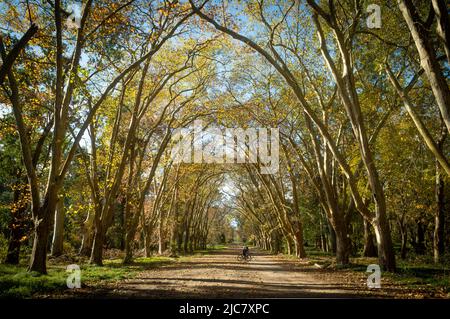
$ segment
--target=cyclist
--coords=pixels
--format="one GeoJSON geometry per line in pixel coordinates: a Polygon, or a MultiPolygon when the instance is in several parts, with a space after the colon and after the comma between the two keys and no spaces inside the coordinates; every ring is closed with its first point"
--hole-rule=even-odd
{"type": "Polygon", "coordinates": [[[246,244],[243,248],[242,253],[243,257],[246,258],[248,257],[249,253],[249,249],[247,245],[246,244]]]}

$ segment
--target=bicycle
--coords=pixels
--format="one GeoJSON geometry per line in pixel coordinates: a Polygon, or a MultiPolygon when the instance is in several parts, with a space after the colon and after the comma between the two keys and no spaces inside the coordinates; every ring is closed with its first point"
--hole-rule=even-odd
{"type": "Polygon", "coordinates": [[[242,262],[242,261],[244,262],[248,262],[252,260],[254,258],[249,254],[248,253],[245,257],[243,254],[238,254],[237,257],[237,261],[242,262]]]}

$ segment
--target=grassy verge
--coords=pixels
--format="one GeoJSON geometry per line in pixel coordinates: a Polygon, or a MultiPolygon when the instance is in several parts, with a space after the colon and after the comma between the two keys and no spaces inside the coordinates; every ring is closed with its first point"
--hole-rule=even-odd
{"type": "Polygon", "coordinates": [[[406,260],[408,261],[398,260],[398,269],[397,273],[385,273],[384,276],[396,282],[411,288],[432,289],[450,298],[450,265],[425,263],[418,261],[406,260]]]}
{"type": "Polygon", "coordinates": [[[208,245],[206,249],[200,250],[195,250],[194,254],[205,254],[216,251],[221,250],[228,248],[227,246],[223,245],[208,245]]]}
{"type": "MultiPolygon", "coordinates": [[[[67,289],[67,278],[69,274],[66,270],[67,265],[59,264],[50,264],[48,267],[48,275],[42,275],[27,271],[25,266],[0,265],[0,297],[29,298],[38,295],[50,293],[57,293],[67,289]]],[[[120,259],[105,260],[104,266],[95,266],[87,264],[80,264],[82,287],[94,286],[109,281],[114,281],[128,278],[132,278],[141,271],[169,263],[174,262],[173,258],[163,257],[154,257],[146,258],[136,258],[132,264],[128,265],[123,265],[120,259]]]]}
{"type": "MultiPolygon", "coordinates": [[[[422,257],[405,260],[397,259],[397,272],[393,273],[385,272],[382,273],[383,280],[400,285],[408,289],[433,292],[433,293],[450,297],[450,267],[449,265],[424,262],[422,257]]],[[[356,258],[351,258],[351,264],[349,268],[354,271],[361,272],[366,272],[368,264],[378,264],[378,258],[372,258],[358,257],[356,258]]]]}
{"type": "MultiPolygon", "coordinates": [[[[450,263],[444,262],[440,264],[433,264],[431,256],[421,256],[411,255],[408,259],[404,260],[397,258],[397,273],[382,272],[382,281],[387,284],[400,286],[407,290],[418,291],[434,296],[450,298],[450,263]]],[[[371,264],[378,264],[378,258],[356,257],[350,259],[351,264],[347,267],[343,268],[336,265],[334,256],[329,253],[307,249],[308,263],[312,265],[317,264],[327,269],[335,271],[364,273],[366,277],[367,266],[371,264]]]]}
{"type": "MultiPolygon", "coordinates": [[[[105,260],[103,266],[95,266],[82,262],[56,261],[50,260],[47,267],[48,271],[48,275],[43,275],[27,272],[26,264],[16,266],[0,264],[0,298],[30,298],[36,296],[61,292],[67,289],[67,279],[69,274],[66,270],[67,266],[74,263],[80,265],[82,287],[91,287],[108,282],[120,280],[134,277],[140,272],[166,264],[176,262],[175,258],[155,256],[157,257],[137,257],[131,265],[123,265],[122,260],[118,258],[105,260]]],[[[194,255],[201,255],[228,248],[222,245],[208,245],[207,249],[194,251],[194,255]]],[[[192,255],[188,255],[181,258],[187,258],[192,257],[192,255]]]]}

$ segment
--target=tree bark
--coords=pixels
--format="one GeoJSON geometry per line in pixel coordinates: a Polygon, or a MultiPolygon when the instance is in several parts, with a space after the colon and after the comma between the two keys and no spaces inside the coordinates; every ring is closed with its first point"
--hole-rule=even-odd
{"type": "Polygon", "coordinates": [[[364,243],[363,256],[366,257],[377,257],[377,251],[373,241],[373,235],[371,231],[371,226],[369,222],[367,222],[364,218],[363,222],[364,226],[364,243]]]}
{"type": "Polygon", "coordinates": [[[347,230],[347,226],[345,222],[341,220],[341,222],[337,221],[334,225],[336,236],[336,261],[338,265],[344,266],[349,264],[350,250],[349,244],[350,244],[347,230]]]}
{"type": "Polygon", "coordinates": [[[147,229],[144,234],[144,238],[145,246],[144,250],[145,254],[145,257],[150,257],[152,256],[151,247],[151,236],[152,234],[150,230],[148,229],[147,229]]]}
{"type": "MultiPolygon", "coordinates": [[[[34,238],[31,257],[30,260],[29,271],[34,271],[43,274],[47,274],[46,261],[47,255],[47,251],[48,239],[50,231],[50,218],[44,218],[39,220],[35,220],[34,233],[34,238]]],[[[43,214],[51,214],[51,210],[45,207],[41,209],[48,210],[43,214]]]]}
{"type": "Polygon", "coordinates": [[[392,244],[392,240],[391,236],[390,229],[388,222],[384,215],[378,215],[378,218],[374,219],[372,224],[374,227],[378,247],[378,257],[380,262],[380,266],[387,271],[394,272],[396,269],[395,256],[392,244]]]}
{"type": "MultiPolygon", "coordinates": [[[[18,265],[19,263],[21,241],[20,241],[23,235],[23,228],[21,227],[15,227],[11,229],[11,231],[7,253],[5,260],[5,264],[18,265]]],[[[11,223],[14,225],[18,225],[14,221],[11,223]]]]}
{"type": "Polygon", "coordinates": [[[439,63],[435,54],[436,51],[433,46],[430,40],[431,38],[429,32],[421,20],[411,0],[400,0],[398,3],[400,10],[408,26],[420,57],[420,63],[425,72],[429,82],[437,104],[444,122],[449,132],[450,132],[450,90],[448,86],[447,81],[443,74],[439,63]]]}
{"type": "Polygon", "coordinates": [[[10,236],[8,246],[7,254],[4,262],[7,264],[11,264],[15,265],[19,264],[20,256],[20,250],[22,238],[26,234],[28,229],[28,225],[25,219],[29,208],[29,204],[23,204],[23,198],[29,194],[28,190],[21,187],[20,183],[15,185],[13,196],[13,203],[16,208],[15,210],[11,210],[12,218],[11,222],[9,226],[10,230],[10,236]]]}
{"type": "Polygon", "coordinates": [[[99,219],[95,221],[96,224],[93,243],[92,245],[92,249],[90,259],[90,263],[95,265],[102,266],[103,244],[104,236],[103,232],[102,223],[99,219]]]}
{"type": "Polygon", "coordinates": [[[54,221],[54,226],[53,237],[52,242],[51,255],[55,257],[59,256],[63,254],[63,249],[64,227],[64,222],[65,214],[64,203],[63,199],[59,199],[57,204],[55,216],[54,221]]]}
{"type": "Polygon", "coordinates": [[[407,255],[407,230],[405,226],[406,225],[402,225],[400,229],[401,241],[401,259],[405,260],[407,255]]]}
{"type": "Polygon", "coordinates": [[[132,236],[134,237],[134,231],[132,234],[129,232],[127,232],[125,239],[125,256],[123,260],[123,264],[128,264],[132,263],[133,257],[133,247],[134,240],[135,239],[130,237],[132,236]]]}
{"type": "MultiPolygon", "coordinates": [[[[445,249],[445,215],[446,211],[445,206],[445,184],[444,179],[441,173],[441,169],[437,160],[436,159],[435,194],[436,205],[435,218],[435,227],[433,237],[433,248],[434,262],[439,263],[442,255],[445,249]]],[[[438,148],[442,151],[447,135],[448,135],[444,125],[441,125],[441,134],[438,141],[438,148]]],[[[449,31],[447,30],[447,36],[449,31]]]]}
{"type": "Polygon", "coordinates": [[[327,224],[330,235],[329,238],[329,245],[331,249],[331,252],[335,255],[337,251],[336,239],[336,235],[334,230],[332,226],[328,220],[328,222],[327,224]]]}
{"type": "Polygon", "coordinates": [[[440,167],[436,161],[436,179],[435,192],[437,207],[436,205],[435,222],[435,227],[433,237],[434,240],[433,244],[434,262],[439,264],[442,254],[444,253],[445,249],[444,235],[445,231],[444,227],[445,225],[445,201],[444,180],[440,171],[440,167]]]}
{"type": "Polygon", "coordinates": [[[422,255],[425,254],[426,247],[425,244],[425,226],[421,220],[418,220],[417,223],[417,238],[415,246],[415,250],[416,254],[422,255]]]}
{"type": "Polygon", "coordinates": [[[295,237],[295,249],[296,257],[299,258],[306,258],[307,256],[304,246],[303,229],[303,227],[298,227],[299,229],[296,233],[294,239],[295,237]]]}
{"type": "MultiPolygon", "coordinates": [[[[403,103],[407,111],[414,123],[418,131],[422,137],[425,143],[428,148],[433,154],[438,162],[450,177],[450,165],[448,160],[438,143],[435,142],[432,135],[427,128],[418,113],[414,109],[413,105],[407,93],[407,90],[403,89],[398,81],[392,72],[389,66],[387,64],[386,70],[392,84],[403,101],[403,103]]],[[[412,87],[409,84],[408,87],[412,87]]]]}
{"type": "Polygon", "coordinates": [[[95,213],[89,211],[85,221],[84,220],[83,229],[83,236],[81,246],[79,251],[79,255],[89,257],[91,253],[93,244],[94,224],[93,226],[94,221],[95,213]]]}
{"type": "Polygon", "coordinates": [[[443,44],[444,48],[447,58],[447,62],[450,63],[450,21],[448,11],[448,7],[445,0],[432,0],[433,8],[437,17],[437,33],[441,40],[443,44]]]}
{"type": "Polygon", "coordinates": [[[163,212],[161,212],[159,217],[158,230],[158,254],[161,255],[163,254],[164,250],[164,245],[163,226],[163,212]]]}
{"type": "MultiPolygon", "coordinates": [[[[38,26],[33,23],[21,38],[14,46],[6,56],[2,57],[3,63],[0,67],[0,85],[3,84],[5,78],[11,70],[13,66],[15,61],[18,57],[21,51],[25,48],[27,44],[32,38],[38,30],[38,26]]],[[[1,35],[0,36],[0,42],[3,42],[1,35]]]]}

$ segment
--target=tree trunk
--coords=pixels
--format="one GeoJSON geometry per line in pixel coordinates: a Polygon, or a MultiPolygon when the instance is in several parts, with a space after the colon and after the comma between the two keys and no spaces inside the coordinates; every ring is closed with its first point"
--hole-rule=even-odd
{"type": "Polygon", "coordinates": [[[12,211],[12,220],[10,224],[10,236],[7,253],[4,263],[16,265],[19,264],[20,254],[21,241],[23,237],[27,232],[28,226],[25,221],[26,215],[28,209],[28,205],[19,205],[21,199],[25,195],[23,190],[16,188],[14,191],[14,198],[13,202],[19,206],[16,211],[12,211]]]}
{"type": "Polygon", "coordinates": [[[296,257],[299,258],[305,258],[307,257],[306,252],[304,246],[303,231],[299,229],[295,235],[295,249],[296,257]]]}
{"type": "Polygon", "coordinates": [[[322,231],[321,236],[321,250],[324,252],[328,252],[329,250],[329,248],[327,242],[327,237],[325,231],[322,231]]]}
{"type": "MultiPolygon", "coordinates": [[[[445,247],[444,237],[445,235],[445,184],[438,161],[436,159],[436,166],[435,189],[435,198],[437,206],[435,213],[435,227],[433,237],[433,248],[434,262],[439,264],[442,254],[444,253],[445,247]]],[[[438,147],[442,151],[445,140],[447,136],[447,132],[442,124],[441,135],[438,141],[438,147]]],[[[450,32],[448,29],[446,33],[450,32]]]]}
{"type": "Polygon", "coordinates": [[[436,14],[437,18],[437,32],[444,47],[444,51],[446,52],[447,62],[450,63],[450,19],[448,13],[448,7],[445,0],[432,0],[433,8],[436,14]]]}
{"type": "Polygon", "coordinates": [[[21,244],[20,240],[22,234],[21,227],[16,227],[16,229],[12,230],[11,233],[11,237],[9,241],[7,254],[5,260],[5,264],[17,265],[19,264],[20,250],[21,244]]]}
{"type": "Polygon", "coordinates": [[[161,255],[163,254],[164,249],[163,245],[164,247],[163,241],[164,243],[163,228],[163,218],[162,213],[163,215],[162,211],[160,214],[160,218],[158,226],[158,254],[161,255]]]}
{"type": "Polygon", "coordinates": [[[169,242],[170,256],[174,256],[178,255],[177,247],[178,229],[178,223],[176,213],[176,207],[175,210],[175,215],[171,225],[171,229],[169,242]]]}
{"type": "Polygon", "coordinates": [[[425,254],[426,247],[425,246],[425,227],[422,222],[422,221],[419,220],[417,223],[417,239],[415,247],[415,250],[416,254],[422,255],[425,254]]]}
{"type": "Polygon", "coordinates": [[[83,256],[89,257],[91,253],[93,245],[93,237],[94,229],[93,225],[94,219],[94,214],[91,212],[89,212],[84,223],[83,230],[83,236],[81,245],[79,253],[82,257],[83,256]]]}
{"type": "Polygon", "coordinates": [[[437,263],[440,261],[441,256],[444,252],[445,248],[444,238],[445,212],[445,202],[444,181],[439,169],[438,163],[436,163],[436,199],[437,205],[435,218],[434,241],[433,250],[434,248],[434,262],[437,263]]]}
{"type": "Polygon", "coordinates": [[[432,37],[430,36],[429,32],[422,22],[418,20],[418,14],[414,5],[411,1],[402,0],[397,3],[408,26],[420,57],[420,63],[427,77],[444,122],[448,131],[450,132],[450,90],[435,54],[436,51],[431,42],[432,37]]]}
{"type": "Polygon", "coordinates": [[[373,239],[373,235],[371,231],[371,226],[369,222],[368,223],[365,219],[363,220],[364,226],[364,243],[363,256],[366,257],[377,257],[377,252],[373,239]]]}
{"type": "Polygon", "coordinates": [[[189,252],[188,251],[189,244],[190,232],[189,227],[187,227],[184,234],[183,251],[185,253],[189,252]]]}
{"type": "Polygon", "coordinates": [[[374,219],[372,224],[374,228],[377,241],[378,255],[380,265],[382,269],[391,272],[395,272],[396,268],[395,257],[394,251],[392,245],[392,240],[390,232],[390,228],[388,222],[385,218],[385,214],[381,215],[376,214],[378,215],[378,219],[374,219]]]}
{"type": "Polygon", "coordinates": [[[125,238],[125,256],[123,260],[123,264],[129,264],[132,262],[133,258],[133,250],[134,236],[134,232],[127,232],[125,238]]]}
{"type": "Polygon", "coordinates": [[[50,229],[50,223],[49,218],[45,218],[39,222],[35,222],[34,233],[34,238],[32,252],[31,256],[30,261],[29,271],[34,271],[38,272],[42,274],[47,274],[46,263],[47,250],[48,240],[50,229]]]}
{"type": "Polygon", "coordinates": [[[291,240],[289,236],[285,236],[286,249],[287,255],[291,255],[292,251],[292,244],[291,240]]]}
{"type": "Polygon", "coordinates": [[[407,231],[404,226],[403,226],[400,231],[401,239],[401,259],[406,259],[407,253],[407,231]]]}
{"type": "Polygon", "coordinates": [[[47,194],[47,196],[42,207],[40,207],[37,213],[34,217],[34,239],[30,262],[29,270],[30,272],[34,271],[43,274],[47,274],[46,262],[48,242],[50,231],[50,223],[53,217],[56,208],[57,196],[56,189],[51,186],[47,194]]]}
{"type": "Polygon", "coordinates": [[[101,223],[97,223],[96,229],[95,231],[90,260],[90,263],[95,265],[102,266],[103,265],[102,261],[103,249],[103,243],[104,239],[103,230],[101,223]]]}
{"type": "Polygon", "coordinates": [[[337,249],[336,238],[336,234],[331,224],[328,221],[328,229],[330,234],[329,239],[329,245],[331,249],[331,252],[335,255],[336,255],[337,249]]]}
{"type": "Polygon", "coordinates": [[[144,229],[144,245],[145,245],[144,249],[145,257],[151,257],[152,254],[151,249],[151,241],[152,231],[149,226],[145,226],[144,229]]]}
{"type": "Polygon", "coordinates": [[[350,253],[349,240],[345,225],[337,224],[336,227],[335,231],[336,237],[336,261],[338,265],[345,266],[349,264],[349,257],[350,253]]]}
{"type": "Polygon", "coordinates": [[[62,255],[63,251],[64,226],[65,211],[64,207],[64,203],[63,199],[59,199],[57,204],[55,216],[54,221],[54,227],[52,243],[51,251],[51,255],[55,257],[62,255]]]}

